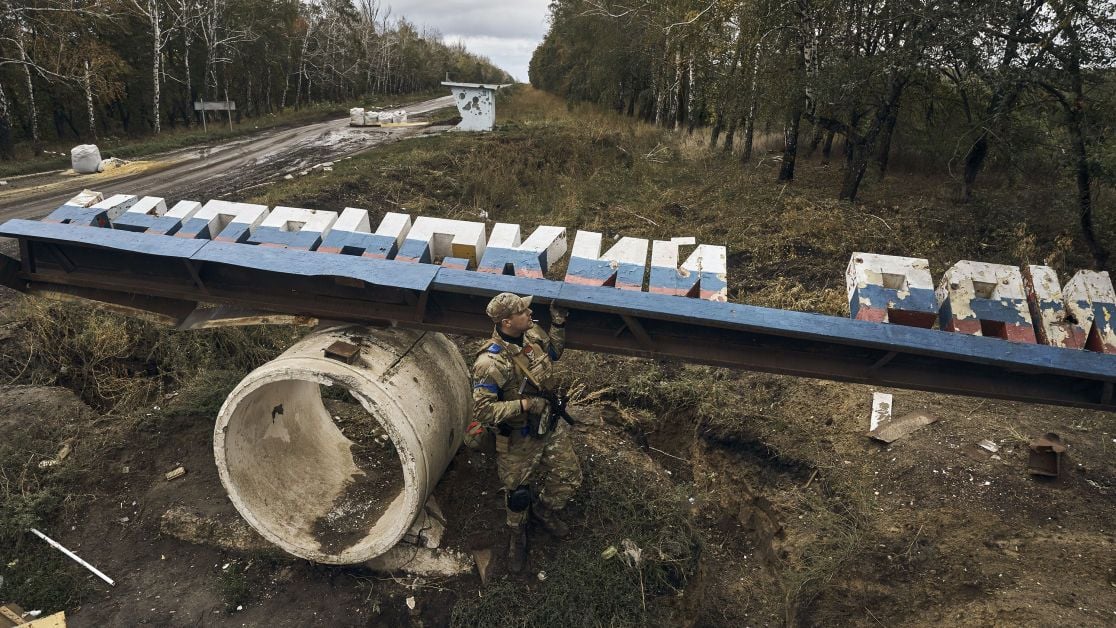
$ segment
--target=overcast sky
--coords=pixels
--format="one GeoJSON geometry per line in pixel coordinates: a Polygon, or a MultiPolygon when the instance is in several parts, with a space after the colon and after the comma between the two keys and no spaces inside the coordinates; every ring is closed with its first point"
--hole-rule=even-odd
{"type": "Polygon", "coordinates": [[[510,73],[518,80],[524,82],[528,81],[528,67],[531,55],[546,33],[548,0],[381,0],[384,8],[390,7],[392,18],[403,16],[419,27],[425,26],[438,30],[447,42],[462,41],[470,52],[486,56],[496,65],[510,73]]]}

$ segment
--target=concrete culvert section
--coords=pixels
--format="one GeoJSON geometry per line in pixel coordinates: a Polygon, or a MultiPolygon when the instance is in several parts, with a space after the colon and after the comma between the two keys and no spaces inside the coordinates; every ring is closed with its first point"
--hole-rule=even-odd
{"type": "Polygon", "coordinates": [[[422,510],[427,499],[459,445],[472,408],[469,373],[456,347],[440,334],[389,328],[344,327],[314,333],[250,374],[229,395],[218,416],[213,440],[218,472],[234,506],[251,526],[285,551],[305,559],[334,564],[360,563],[384,553],[400,540],[422,510]]]}

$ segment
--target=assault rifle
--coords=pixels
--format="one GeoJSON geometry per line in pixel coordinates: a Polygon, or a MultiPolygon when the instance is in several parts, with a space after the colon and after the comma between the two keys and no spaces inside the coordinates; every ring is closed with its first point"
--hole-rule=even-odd
{"type": "Polygon", "coordinates": [[[559,417],[571,426],[576,425],[576,420],[568,413],[569,395],[556,391],[537,389],[529,380],[525,379],[520,394],[541,398],[548,402],[549,413],[548,417],[541,417],[545,420],[548,418],[547,429],[539,434],[551,432],[555,427],[559,417]]]}
{"type": "Polygon", "coordinates": [[[533,394],[548,401],[550,412],[550,422],[548,426],[548,431],[553,430],[559,417],[572,427],[576,424],[575,420],[568,412],[567,408],[569,401],[569,396],[560,392],[542,390],[533,394]]]}

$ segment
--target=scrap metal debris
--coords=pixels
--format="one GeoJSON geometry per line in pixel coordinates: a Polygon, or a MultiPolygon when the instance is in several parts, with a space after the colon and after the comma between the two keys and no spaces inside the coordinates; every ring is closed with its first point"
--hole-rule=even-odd
{"type": "Polygon", "coordinates": [[[1028,462],[1028,472],[1033,475],[1049,477],[1058,477],[1060,473],[1062,455],[1067,449],[1058,433],[1048,432],[1043,436],[1031,441],[1028,462]]]}
{"type": "Polygon", "coordinates": [[[174,469],[166,473],[165,476],[166,480],[169,481],[176,479],[185,475],[186,471],[183,466],[179,466],[174,469]]]}
{"type": "Polygon", "coordinates": [[[325,357],[340,361],[349,364],[354,363],[360,354],[360,346],[341,341],[337,341],[328,346],[324,351],[325,357]]]}

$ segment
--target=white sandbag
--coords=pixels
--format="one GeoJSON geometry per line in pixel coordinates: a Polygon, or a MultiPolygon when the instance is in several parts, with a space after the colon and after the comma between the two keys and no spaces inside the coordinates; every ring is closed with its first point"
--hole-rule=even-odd
{"type": "Polygon", "coordinates": [[[350,125],[361,126],[365,124],[365,110],[362,108],[350,108],[350,125]]]}
{"type": "Polygon", "coordinates": [[[75,172],[81,174],[89,174],[102,171],[101,162],[102,161],[98,146],[91,144],[75,146],[71,151],[71,157],[72,167],[75,172]]]}
{"type": "Polygon", "coordinates": [[[393,122],[398,123],[407,122],[407,112],[404,110],[398,110],[393,112],[392,119],[393,122]]]}

